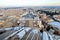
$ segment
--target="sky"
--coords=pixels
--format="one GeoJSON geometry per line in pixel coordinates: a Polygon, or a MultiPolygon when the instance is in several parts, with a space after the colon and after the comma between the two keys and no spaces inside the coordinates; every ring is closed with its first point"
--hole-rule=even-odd
{"type": "Polygon", "coordinates": [[[60,6],[60,0],[0,0],[0,7],[9,7],[12,6],[10,7],[19,6],[60,6]]]}

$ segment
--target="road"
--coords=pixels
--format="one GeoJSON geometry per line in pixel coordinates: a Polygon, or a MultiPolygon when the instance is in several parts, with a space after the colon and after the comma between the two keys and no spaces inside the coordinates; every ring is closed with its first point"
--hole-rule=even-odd
{"type": "Polygon", "coordinates": [[[41,34],[37,29],[33,29],[32,31],[27,32],[27,34],[25,34],[25,36],[20,40],[42,40],[41,35],[39,34],[41,34]]]}
{"type": "Polygon", "coordinates": [[[0,40],[2,40],[6,37],[15,32],[15,30],[11,30],[9,31],[4,33],[0,35],[0,40]]]}
{"type": "Polygon", "coordinates": [[[29,34],[32,30],[28,31],[30,32],[27,32],[21,40],[25,40],[29,34]]]}
{"type": "MultiPolygon", "coordinates": [[[[35,28],[28,31],[28,32],[25,33],[25,35],[22,37],[22,39],[20,39],[19,35],[17,35],[19,32],[15,36],[12,36],[13,37],[7,40],[41,40],[41,35],[40,34],[41,34],[37,28],[35,28]]],[[[12,30],[2,34],[2,35],[0,35],[0,40],[2,40],[7,37],[16,31],[15,30],[12,30]]],[[[25,32],[22,30],[23,33],[25,32]]],[[[21,34],[20,35],[21,35],[21,34]]],[[[23,35],[23,34],[22,35],[23,35]]]]}

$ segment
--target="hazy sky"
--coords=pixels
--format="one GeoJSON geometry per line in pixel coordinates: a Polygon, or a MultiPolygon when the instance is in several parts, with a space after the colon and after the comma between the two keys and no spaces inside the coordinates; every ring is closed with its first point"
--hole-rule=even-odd
{"type": "Polygon", "coordinates": [[[13,6],[60,6],[60,0],[0,0],[0,7],[5,7],[8,6],[6,7],[13,6]]]}

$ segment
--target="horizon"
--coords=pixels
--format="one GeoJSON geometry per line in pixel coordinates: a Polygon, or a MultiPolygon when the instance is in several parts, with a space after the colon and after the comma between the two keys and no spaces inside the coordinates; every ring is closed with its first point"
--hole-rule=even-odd
{"type": "Polygon", "coordinates": [[[34,8],[32,7],[41,8],[60,8],[60,6],[16,6],[12,7],[13,6],[9,7],[0,7],[1,8],[34,8]]]}

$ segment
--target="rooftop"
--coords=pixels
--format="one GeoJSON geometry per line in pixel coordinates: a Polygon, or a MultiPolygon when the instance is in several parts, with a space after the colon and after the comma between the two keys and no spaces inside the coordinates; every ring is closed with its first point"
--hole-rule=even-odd
{"type": "Polygon", "coordinates": [[[23,16],[23,17],[28,18],[33,18],[38,16],[36,15],[34,15],[30,13],[28,14],[23,16]]]}
{"type": "Polygon", "coordinates": [[[49,22],[48,24],[59,29],[60,29],[60,23],[55,21],[53,22],[49,22]]]}

